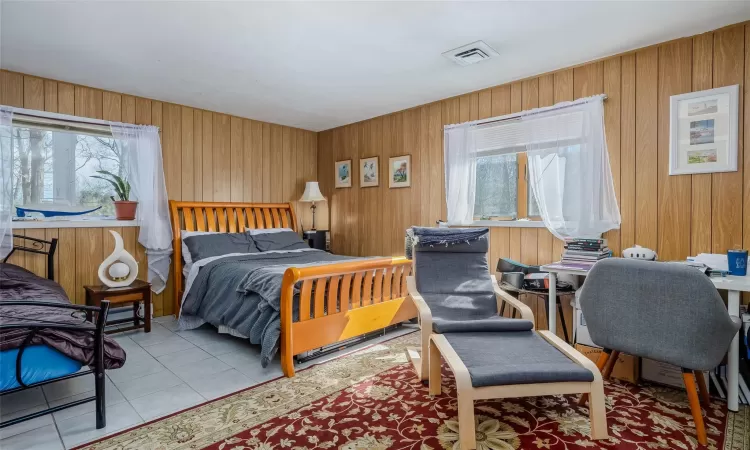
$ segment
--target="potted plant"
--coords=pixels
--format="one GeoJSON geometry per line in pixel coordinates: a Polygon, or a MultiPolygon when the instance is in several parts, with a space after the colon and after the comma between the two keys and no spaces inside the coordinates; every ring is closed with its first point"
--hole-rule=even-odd
{"type": "Polygon", "coordinates": [[[114,203],[116,220],[134,220],[135,218],[138,202],[129,200],[129,196],[131,187],[129,183],[121,177],[115,174],[105,170],[96,171],[103,176],[92,175],[91,177],[106,181],[113,185],[117,198],[117,201],[114,196],[110,197],[114,203]]]}

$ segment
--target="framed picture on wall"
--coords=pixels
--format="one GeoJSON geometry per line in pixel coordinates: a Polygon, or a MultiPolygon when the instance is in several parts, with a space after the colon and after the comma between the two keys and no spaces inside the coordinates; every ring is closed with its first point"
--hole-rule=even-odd
{"type": "Polygon", "coordinates": [[[379,185],[379,171],[378,156],[374,157],[366,158],[360,160],[360,187],[375,187],[379,185]]]}
{"type": "Polygon", "coordinates": [[[405,155],[389,158],[389,188],[411,187],[411,164],[410,155],[405,155]]]}
{"type": "Polygon", "coordinates": [[[670,97],[670,144],[669,175],[738,171],[738,127],[739,85],[725,87],[677,95],[670,97]]]}
{"type": "Polygon", "coordinates": [[[351,175],[352,177],[352,160],[336,161],[335,164],[335,188],[347,188],[352,186],[351,175]]]}

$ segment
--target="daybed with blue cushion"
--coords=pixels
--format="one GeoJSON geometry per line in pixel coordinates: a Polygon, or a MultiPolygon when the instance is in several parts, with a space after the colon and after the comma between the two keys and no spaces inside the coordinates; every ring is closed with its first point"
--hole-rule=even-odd
{"type": "Polygon", "coordinates": [[[64,379],[94,374],[94,396],[72,402],[0,423],[0,428],[91,401],[96,401],[96,413],[97,429],[106,425],[105,411],[104,370],[119,368],[125,363],[125,352],[115,341],[105,336],[103,330],[109,306],[107,301],[100,307],[72,305],[61,287],[53,281],[56,238],[49,241],[21,236],[15,236],[19,241],[30,242],[30,246],[18,245],[0,264],[0,396],[39,386],[64,379]],[[42,278],[23,268],[6,262],[14,252],[20,251],[46,255],[48,278],[42,278]],[[96,316],[96,323],[87,322],[86,312],[96,316]],[[91,369],[81,371],[82,365],[89,365],[91,369]]]}
{"type": "Polygon", "coordinates": [[[530,309],[498,287],[487,265],[488,229],[439,229],[414,227],[412,231],[414,244],[413,252],[414,276],[408,278],[409,295],[418,309],[423,340],[417,361],[413,350],[409,354],[421,379],[429,378],[430,395],[441,394],[441,356],[447,363],[456,378],[458,404],[459,438],[461,449],[476,448],[473,400],[497,398],[586,393],[591,396],[590,418],[592,439],[608,438],[602,377],[595,364],[552,333],[534,330],[534,319],[530,309]],[[520,311],[521,319],[504,318],[498,314],[503,302],[520,311]]]}

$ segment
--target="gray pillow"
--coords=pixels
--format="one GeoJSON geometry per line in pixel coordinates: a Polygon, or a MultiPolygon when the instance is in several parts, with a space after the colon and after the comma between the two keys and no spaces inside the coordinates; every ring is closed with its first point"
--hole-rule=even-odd
{"type": "Polygon", "coordinates": [[[252,238],[255,242],[256,247],[262,252],[267,251],[289,250],[308,249],[311,247],[303,241],[298,234],[293,231],[278,231],[263,233],[256,230],[252,233],[252,238]]]}
{"type": "Polygon", "coordinates": [[[194,262],[205,258],[224,255],[232,253],[257,253],[258,249],[250,236],[244,233],[217,233],[213,234],[198,235],[186,237],[183,241],[189,250],[191,259],[194,262]]]}

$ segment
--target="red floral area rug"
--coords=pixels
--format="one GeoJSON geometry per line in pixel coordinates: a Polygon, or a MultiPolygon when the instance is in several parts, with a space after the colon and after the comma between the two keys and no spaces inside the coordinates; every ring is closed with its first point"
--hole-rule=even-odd
{"type": "MultiPolygon", "coordinates": [[[[83,447],[89,449],[209,449],[213,450],[330,449],[458,449],[457,404],[452,374],[445,369],[442,395],[430,397],[426,386],[418,382],[404,355],[405,348],[418,343],[418,336],[411,334],[300,372],[293,379],[281,379],[228,396],[83,447]]],[[[645,385],[638,387],[614,382],[606,384],[607,410],[610,440],[589,441],[588,409],[576,405],[577,396],[554,396],[475,402],[477,448],[483,450],[534,449],[698,449],[692,417],[684,391],[645,385]]],[[[750,408],[744,408],[738,414],[726,413],[726,404],[714,402],[704,413],[709,439],[708,449],[747,450],[750,446],[750,408]]]]}
{"type": "MultiPolygon", "coordinates": [[[[377,375],[368,380],[238,434],[208,447],[213,450],[270,449],[275,448],[414,449],[441,448],[458,450],[457,404],[452,376],[447,372],[442,396],[430,397],[427,388],[416,380],[410,365],[404,364],[377,375]]],[[[587,408],[576,407],[576,396],[561,396],[475,402],[477,448],[497,450],[526,449],[576,449],[599,448],[626,449],[693,449],[698,447],[689,408],[680,391],[650,387],[639,388],[610,382],[607,387],[608,420],[611,439],[603,441],[591,441],[587,408]]],[[[713,404],[706,416],[711,448],[720,448],[723,442],[726,417],[720,404],[713,404]]]]}

